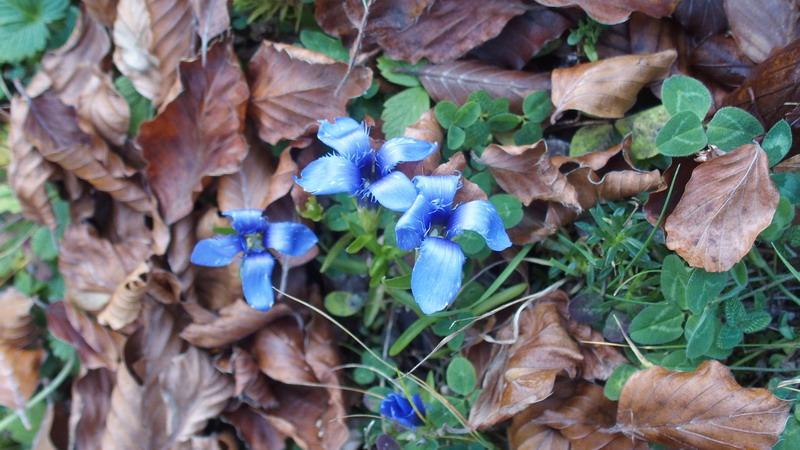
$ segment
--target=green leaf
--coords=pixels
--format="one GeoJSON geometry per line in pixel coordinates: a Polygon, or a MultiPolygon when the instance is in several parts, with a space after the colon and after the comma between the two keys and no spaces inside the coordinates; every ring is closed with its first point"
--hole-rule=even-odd
{"type": "Polygon", "coordinates": [[[530,145],[542,139],[542,129],[540,124],[536,122],[527,122],[515,133],[514,138],[515,145],[530,145]]]}
{"type": "Polygon", "coordinates": [[[463,396],[467,395],[474,390],[477,380],[476,372],[471,362],[465,358],[461,357],[455,357],[450,363],[446,370],[446,380],[447,384],[450,388],[454,392],[463,396]]]}
{"type": "Polygon", "coordinates": [[[348,317],[354,315],[359,312],[365,303],[365,299],[363,296],[346,291],[332,291],[325,296],[324,301],[325,308],[333,315],[341,317],[348,317]]]}
{"type": "Polygon", "coordinates": [[[510,228],[518,224],[523,219],[523,211],[522,204],[519,199],[509,194],[498,194],[489,198],[489,200],[495,207],[499,215],[502,220],[505,228],[510,228]]]}
{"type": "Polygon", "coordinates": [[[14,441],[25,444],[31,444],[37,435],[41,423],[46,411],[47,402],[41,402],[25,410],[29,426],[24,425],[20,420],[18,415],[13,420],[7,427],[11,437],[14,441]]]}
{"type": "Polygon", "coordinates": [[[686,266],[681,258],[674,254],[670,254],[664,260],[662,265],[661,280],[661,290],[664,298],[672,304],[682,309],[688,309],[688,303],[686,294],[689,277],[686,266]]]}
{"type": "Polygon", "coordinates": [[[508,113],[510,105],[509,99],[501,97],[495,99],[490,103],[488,108],[484,112],[490,117],[501,114],[508,113]]]}
{"type": "Polygon", "coordinates": [[[541,122],[548,117],[553,106],[550,99],[548,92],[544,91],[534,91],[525,98],[523,102],[523,111],[525,118],[532,122],[541,122]]]}
{"type": "Polygon", "coordinates": [[[114,82],[116,88],[128,104],[130,112],[130,119],[128,132],[129,136],[136,136],[142,123],[154,117],[155,111],[149,99],[141,95],[135,88],[129,78],[123,76],[116,79],[114,82]]]}
{"type": "Polygon", "coordinates": [[[700,315],[710,301],[711,302],[722,290],[726,284],[728,277],[728,272],[715,273],[711,273],[699,268],[693,268],[686,284],[686,295],[688,306],[692,313],[696,315],[700,315]]]}
{"type": "Polygon", "coordinates": [[[569,155],[573,158],[584,154],[609,148],[619,143],[622,139],[615,130],[614,126],[607,124],[601,124],[597,125],[590,125],[584,126],[578,129],[573,136],[569,148],[569,155]]]}
{"type": "Polygon", "coordinates": [[[773,448],[773,450],[794,450],[800,447],[800,419],[797,418],[797,411],[800,411],[796,405],[795,408],[795,417],[790,417],[782,433],[781,433],[780,438],[773,448]]]}
{"type": "Polygon", "coordinates": [[[484,171],[476,174],[469,178],[469,180],[477,185],[488,195],[492,192],[492,189],[495,183],[492,175],[488,171],[484,171]]]}
{"type": "Polygon", "coordinates": [[[687,319],[684,332],[687,339],[686,357],[690,359],[698,358],[711,349],[718,324],[718,320],[713,312],[715,308],[705,310],[702,315],[692,315],[687,319]]]}
{"type": "Polygon", "coordinates": [[[480,104],[478,102],[470,101],[459,108],[453,117],[453,123],[463,128],[467,128],[476,122],[480,116],[481,112],[480,104]]]}
{"type": "Polygon", "coordinates": [[[703,129],[700,119],[693,113],[689,111],[684,111],[678,113],[669,119],[662,129],[659,131],[655,141],[658,151],[662,154],[668,156],[688,156],[704,148],[707,143],[707,137],[703,129]]]}
{"type": "Polygon", "coordinates": [[[725,302],[724,307],[725,316],[727,322],[733,326],[737,326],[744,316],[745,310],[743,303],[737,298],[731,298],[725,302]]]}
{"type": "Polygon", "coordinates": [[[716,344],[723,349],[731,349],[738,345],[743,338],[743,332],[738,328],[726,323],[720,329],[720,331],[717,337],[716,344]]]}
{"type": "Polygon", "coordinates": [[[680,309],[670,304],[661,303],[649,306],[636,315],[631,322],[629,330],[631,339],[640,344],[649,345],[665,344],[679,338],[684,332],[682,327],[684,316],[680,309]]]}
{"type": "Polygon", "coordinates": [[[46,261],[55,260],[58,256],[58,250],[55,246],[50,229],[43,227],[39,227],[34,233],[31,238],[31,248],[36,256],[46,261]]]}
{"type": "Polygon", "coordinates": [[[768,155],[769,165],[771,167],[781,161],[786,155],[790,149],[792,144],[792,137],[791,128],[785,120],[780,120],[768,131],[762,142],[762,147],[768,155]]]}
{"type": "Polygon", "coordinates": [[[478,103],[481,112],[489,114],[488,113],[491,107],[493,98],[487,91],[483,90],[479,90],[473,92],[468,96],[467,103],[472,102],[478,103]]]}
{"type": "Polygon", "coordinates": [[[465,230],[463,234],[458,237],[457,242],[467,257],[476,257],[486,248],[485,239],[479,234],[471,230],[465,230]]]}
{"type": "Polygon", "coordinates": [[[464,143],[466,135],[463,129],[453,124],[448,130],[447,135],[447,147],[450,149],[455,150],[461,147],[464,143]]]}
{"type": "Polygon", "coordinates": [[[661,96],[663,104],[670,115],[674,116],[681,112],[691,112],[701,120],[706,116],[711,105],[712,99],[709,91],[699,80],[684,76],[673,76],[666,80],[662,85],[661,96]]]}
{"type": "Polygon", "coordinates": [[[69,3],[65,0],[0,0],[0,62],[18,62],[34,55],[44,49],[51,34],[50,25],[55,22],[65,17],[69,3]]]}
{"type": "Polygon", "coordinates": [[[465,129],[465,139],[462,145],[466,148],[476,151],[479,155],[491,141],[492,136],[488,126],[484,120],[480,119],[475,122],[470,126],[465,129]]]}
{"type": "Polygon", "coordinates": [[[487,123],[491,131],[495,131],[499,132],[508,131],[514,128],[519,125],[521,121],[520,117],[514,114],[510,113],[502,113],[493,116],[488,119],[487,123]]]}
{"type": "Polygon", "coordinates": [[[451,127],[455,114],[459,107],[455,103],[448,101],[443,101],[436,104],[434,108],[434,113],[439,123],[442,127],[446,129],[451,127]]]}
{"type": "Polygon", "coordinates": [[[394,289],[400,289],[407,290],[411,288],[411,273],[403,276],[387,279],[386,278],[383,282],[385,286],[394,289]]]}
{"type": "Polygon", "coordinates": [[[765,241],[771,242],[780,239],[784,232],[791,224],[795,216],[795,208],[789,200],[789,199],[781,195],[778,206],[773,216],[771,224],[759,234],[759,238],[765,241]]]}
{"type": "Polygon", "coordinates": [[[670,117],[670,115],[663,106],[657,106],[618,120],[614,124],[616,131],[623,136],[632,133],[632,141],[630,149],[630,153],[633,158],[637,160],[642,160],[654,157],[658,155],[658,151],[655,143],[658,134],[670,117]]]}
{"type": "Polygon", "coordinates": [[[618,400],[622,389],[624,385],[627,381],[638,369],[628,364],[623,364],[616,367],[606,382],[604,389],[604,395],[609,399],[614,401],[618,400]]]}
{"type": "Polygon", "coordinates": [[[420,87],[413,87],[402,91],[386,100],[381,117],[384,121],[382,129],[387,140],[396,137],[401,136],[406,128],[416,122],[424,112],[430,108],[430,99],[426,91],[420,87]]]}
{"type": "Polygon", "coordinates": [[[740,322],[741,329],[745,333],[754,333],[766,329],[770,324],[772,317],[767,311],[756,311],[745,315],[740,322]]]}
{"type": "Polygon", "coordinates": [[[724,151],[730,151],[742,145],[750,143],[754,137],[764,132],[763,128],[757,119],[749,113],[739,108],[733,107],[724,107],[718,110],[708,125],[707,134],[709,144],[714,145],[724,151]]]}
{"type": "Polygon", "coordinates": [[[421,62],[412,65],[404,61],[394,60],[382,54],[377,60],[377,65],[383,77],[392,83],[407,87],[416,87],[421,86],[419,79],[415,74],[396,72],[395,70],[415,72],[427,63],[421,62]]]}
{"type": "Polygon", "coordinates": [[[14,195],[12,190],[10,186],[6,184],[0,184],[0,214],[7,213],[15,214],[21,212],[22,208],[20,204],[14,195]]]}
{"type": "Polygon", "coordinates": [[[779,191],[781,196],[785,196],[794,204],[800,204],[800,172],[792,172],[788,173],[774,173],[770,174],[771,179],[779,191]]]}
{"type": "MultiPolygon", "coordinates": [[[[340,40],[330,36],[320,31],[304,29],[300,33],[299,37],[301,42],[306,48],[326,55],[337,61],[345,62],[349,62],[349,50],[343,46],[340,40]]],[[[418,80],[415,86],[419,85],[418,80]]],[[[380,68],[380,58],[379,60],[379,70],[380,68]]]]}

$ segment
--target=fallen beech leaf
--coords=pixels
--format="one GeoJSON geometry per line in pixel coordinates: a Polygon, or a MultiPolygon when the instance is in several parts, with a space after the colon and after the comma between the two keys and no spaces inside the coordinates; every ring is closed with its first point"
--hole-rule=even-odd
{"type": "Polygon", "coordinates": [[[238,409],[224,413],[222,419],[234,426],[242,439],[250,448],[277,449],[281,449],[285,448],[285,443],[286,435],[275,428],[267,417],[266,414],[247,405],[241,405],[238,409]]]}
{"type": "Polygon", "coordinates": [[[202,323],[192,323],[185,327],[180,334],[181,338],[196,346],[206,348],[223,347],[239,340],[253,333],[278,318],[291,313],[290,307],[282,303],[277,303],[267,312],[254,311],[244,300],[240,299],[235,302],[221,309],[218,316],[213,314],[210,321],[202,323]]]}
{"type": "Polygon", "coordinates": [[[557,202],[553,202],[534,200],[531,205],[523,209],[523,218],[519,224],[507,230],[509,236],[513,243],[520,245],[537,242],[557,232],[560,227],[573,221],[578,216],[578,208],[567,206],[557,202]]]}
{"type": "Polygon", "coordinates": [[[292,317],[286,317],[272,322],[254,336],[253,353],[262,371],[272,379],[288,384],[305,383],[315,383],[317,380],[305,359],[304,338],[302,325],[292,317]]]}
{"type": "MultiPolygon", "coordinates": [[[[346,3],[340,0],[314,0],[314,11],[315,19],[320,28],[328,34],[342,38],[350,37],[356,32],[356,27],[351,21],[346,8],[346,3]]],[[[385,2],[373,3],[373,7],[377,7],[385,2]]]]}
{"type": "Polygon", "coordinates": [[[201,50],[202,58],[205,58],[208,46],[210,40],[226,31],[230,25],[230,17],[228,11],[228,2],[225,0],[190,0],[194,19],[197,23],[197,32],[201,39],[201,50]]]}
{"type": "Polygon", "coordinates": [[[447,100],[459,104],[464,104],[472,92],[479,90],[486,90],[491,96],[496,98],[501,97],[508,98],[510,103],[510,110],[518,113],[522,113],[522,104],[525,97],[532,92],[540,90],[550,90],[550,76],[546,73],[534,73],[519,71],[505,70],[479,62],[462,60],[449,63],[423,66],[416,73],[426,90],[435,101],[447,100]]]}
{"type": "Polygon", "coordinates": [[[756,63],[764,62],[774,48],[783,47],[796,38],[800,30],[797,26],[797,6],[795,2],[790,0],[761,0],[746,2],[724,0],[724,8],[731,31],[743,53],[756,63]]]}
{"type": "Polygon", "coordinates": [[[160,201],[164,219],[169,225],[190,213],[193,203],[193,194],[202,190],[201,181],[204,176],[220,175],[237,172],[248,150],[242,134],[248,90],[244,77],[230,43],[219,43],[210,50],[205,67],[200,60],[181,63],[181,80],[184,90],[153,120],[142,124],[138,140],[142,147],[145,159],[150,163],[147,173],[149,181],[160,201]]]}
{"type": "Polygon", "coordinates": [[[81,361],[82,365],[89,369],[95,369],[106,368],[113,371],[117,369],[124,339],[122,335],[99,325],[84,314],[60,301],[47,306],[46,313],[48,328],[55,336],[76,348],[81,361]]]}
{"type": "Polygon", "coordinates": [[[116,448],[122,450],[148,448],[149,438],[153,434],[153,430],[148,430],[143,422],[153,413],[152,408],[145,408],[141,401],[144,393],[144,389],[135,378],[126,364],[122,364],[116,372],[116,380],[111,396],[108,414],[106,418],[101,448],[116,448]]]}
{"type": "Polygon", "coordinates": [[[531,308],[524,310],[520,316],[518,324],[510,323],[497,332],[497,340],[513,342],[509,345],[495,345],[495,356],[485,374],[481,385],[483,389],[470,409],[469,421],[472,428],[485,428],[508,418],[523,410],[529,405],[545,399],[552,393],[556,376],[565,373],[571,377],[575,376],[579,365],[583,359],[579,346],[573,341],[563,324],[554,301],[541,300],[531,308]]]}
{"type": "Polygon", "coordinates": [[[525,206],[529,206],[533,200],[543,200],[557,202],[578,207],[578,197],[575,189],[552,161],[544,140],[528,146],[504,146],[493,144],[489,145],[482,153],[479,160],[481,164],[486,165],[502,189],[518,198],[525,206]]]}
{"type": "Polygon", "coordinates": [[[753,67],[752,63],[740,50],[732,38],[721,35],[714,35],[704,40],[691,54],[690,63],[695,70],[711,77],[715,80],[727,86],[737,87],[741,85],[753,67]]]}
{"type": "Polygon", "coordinates": [[[700,41],[713,35],[727,31],[728,27],[727,19],[724,11],[723,0],[681,0],[674,12],[673,16],[682,27],[700,41]]]}
{"type": "Polygon", "coordinates": [[[432,173],[441,163],[441,149],[444,143],[444,131],[435,116],[432,108],[421,115],[419,119],[413,124],[407,127],[404,131],[403,136],[438,144],[437,149],[430,155],[421,161],[415,162],[406,162],[399,165],[396,170],[400,170],[407,175],[410,179],[417,175],[423,175],[432,173]]]}
{"type": "Polygon", "coordinates": [[[84,131],[96,133],[117,146],[123,146],[128,134],[130,115],[129,107],[126,101],[117,91],[109,74],[100,72],[98,68],[93,68],[82,81],[84,88],[77,110],[79,118],[79,124],[84,131]]]}
{"type": "Polygon", "coordinates": [[[800,155],[795,155],[780,162],[773,167],[774,172],[782,173],[791,172],[795,172],[800,171],[800,155]]]}
{"type": "Polygon", "coordinates": [[[70,435],[71,443],[70,448],[100,448],[111,404],[111,397],[114,386],[115,374],[104,368],[93,370],[87,370],[72,382],[70,417],[71,431],[70,435]]]}
{"type": "Polygon", "coordinates": [[[8,181],[15,195],[21,204],[24,216],[28,219],[44,225],[51,229],[55,229],[57,225],[56,218],[45,187],[46,183],[58,169],[55,165],[45,160],[42,156],[25,137],[23,126],[29,110],[28,104],[21,97],[17,96],[11,99],[10,117],[9,122],[8,146],[11,152],[11,160],[8,170],[8,181]]]}
{"type": "Polygon", "coordinates": [[[701,363],[695,371],[690,373],[672,371],[656,366],[633,374],[625,384],[620,395],[615,431],[620,431],[630,436],[676,447],[713,448],[770,448],[776,443],[786,421],[790,403],[773,396],[767,389],[742,388],[732,377],[729,369],[717,361],[709,360],[701,363]]]}
{"type": "Polygon", "coordinates": [[[110,28],[113,26],[116,17],[118,0],[84,0],[83,4],[89,14],[93,16],[95,20],[110,28]]]}
{"type": "Polygon", "coordinates": [[[0,347],[8,347],[20,349],[25,348],[34,343],[38,336],[37,328],[30,313],[30,309],[33,304],[33,300],[12,287],[6,287],[0,294],[0,311],[2,311],[0,318],[0,347]]]}
{"type": "MultiPolygon", "coordinates": [[[[643,212],[648,222],[655,226],[660,216],[663,208],[665,220],[670,215],[681,198],[695,168],[702,164],[692,156],[688,157],[676,157],[672,158],[672,163],[662,175],[663,183],[661,187],[655,191],[651,192],[643,208],[643,212]],[[672,186],[672,193],[669,199],[669,204],[665,206],[666,199],[669,192],[670,186],[672,186]],[[678,179],[673,182],[673,180],[677,175],[678,179]]],[[[660,225],[662,229],[664,225],[663,219],[660,225]]]]}
{"type": "Polygon", "coordinates": [[[335,90],[347,72],[347,64],[337,62],[324,55],[294,46],[263,41],[250,62],[249,67],[251,86],[250,114],[254,117],[260,138],[273,145],[284,139],[295,139],[304,135],[322,119],[330,120],[347,115],[345,107],[349,99],[361,95],[370,85],[373,76],[369,69],[361,67],[354,69],[339,93],[335,96],[335,90]]]}
{"type": "Polygon", "coordinates": [[[702,164],[695,169],[679,202],[666,221],[665,230],[667,234],[666,245],[693,266],[702,268],[710,272],[725,272],[749,252],[758,234],[770,224],[780,196],[769,176],[768,159],[766,153],[756,144],[747,144],[702,164]]]}
{"type": "Polygon", "coordinates": [[[548,426],[537,423],[535,419],[548,410],[554,410],[559,408],[570,398],[574,395],[578,384],[572,380],[558,378],[555,384],[552,395],[541,401],[533,404],[514,416],[510,425],[506,430],[510,448],[516,450],[534,450],[538,449],[571,450],[571,442],[557,430],[548,426]]]}
{"type": "Polygon", "coordinates": [[[626,21],[632,12],[638,11],[655,18],[663,17],[672,14],[680,0],[614,0],[599,2],[591,0],[535,0],[540,4],[557,7],[576,5],[581,8],[596,21],[607,24],[616,24],[626,21]]]}
{"type": "Polygon", "coordinates": [[[555,69],[552,73],[552,102],[556,108],[551,117],[551,124],[555,122],[565,110],[574,109],[593,115],[606,118],[621,118],[624,114],[635,102],[637,94],[646,84],[664,78],[669,72],[670,67],[677,57],[675,50],[667,50],[658,53],[622,56],[578,65],[563,69],[555,69]]]}
{"type": "Polygon", "coordinates": [[[261,372],[256,360],[250,353],[238,347],[234,347],[233,353],[230,358],[234,377],[235,387],[234,394],[245,402],[257,408],[262,408],[266,409],[278,406],[278,402],[265,374],[261,372]]]}
{"type": "Polygon", "coordinates": [[[103,310],[98,316],[98,322],[103,325],[106,325],[117,331],[132,322],[137,318],[142,307],[141,298],[148,289],[150,266],[148,262],[143,261],[119,284],[112,294],[109,302],[103,310]]]}
{"type": "Polygon", "coordinates": [[[39,383],[39,367],[44,358],[44,349],[27,350],[0,346],[0,405],[19,410],[25,407],[29,399],[33,394],[39,383]]]}

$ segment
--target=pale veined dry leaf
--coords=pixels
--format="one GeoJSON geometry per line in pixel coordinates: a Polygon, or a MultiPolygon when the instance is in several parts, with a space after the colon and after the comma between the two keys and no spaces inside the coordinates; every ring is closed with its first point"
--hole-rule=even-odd
{"type": "Polygon", "coordinates": [[[625,384],[620,395],[617,416],[617,425],[613,431],[620,431],[630,436],[676,447],[715,449],[771,448],[777,441],[785,425],[790,403],[776,397],[766,389],[744,388],[734,380],[729,369],[718,361],[709,360],[701,363],[695,371],[690,373],[672,371],[656,366],[633,374],[625,384]]]}
{"type": "Polygon", "coordinates": [[[142,450],[148,447],[148,438],[152,432],[146,428],[143,422],[152,412],[142,404],[144,389],[135,378],[126,364],[122,364],[116,372],[116,380],[112,393],[108,412],[105,422],[105,430],[102,437],[102,444],[100,448],[113,448],[123,450],[142,450]]]}
{"type": "Polygon", "coordinates": [[[25,407],[26,403],[33,394],[39,383],[39,367],[44,358],[45,352],[41,349],[28,350],[0,346],[0,405],[18,410],[25,407]]]}
{"type": "Polygon", "coordinates": [[[513,417],[510,425],[506,431],[510,448],[514,450],[572,450],[570,441],[557,430],[546,425],[539,424],[534,421],[544,412],[561,407],[576,391],[577,385],[574,381],[563,378],[558,378],[555,384],[552,395],[541,401],[531,405],[513,417]]]}
{"type": "Polygon", "coordinates": [[[147,170],[148,179],[159,200],[165,222],[170,225],[188,214],[193,207],[193,196],[202,189],[201,181],[203,177],[237,172],[247,152],[246,143],[242,135],[244,114],[249,91],[230,42],[216,44],[209,52],[205,67],[200,60],[181,63],[181,81],[184,90],[151,121],[143,123],[138,139],[145,158],[150,164],[147,170]]]}
{"type": "Polygon", "coordinates": [[[106,368],[113,371],[117,369],[122,349],[124,338],[121,334],[101,326],[79,311],[60,300],[47,306],[46,313],[48,328],[55,336],[76,348],[81,361],[82,365],[89,369],[106,368]]]}
{"type": "Polygon", "coordinates": [[[103,310],[97,317],[100,324],[106,325],[115,330],[119,330],[134,321],[138,316],[142,308],[141,300],[149,286],[149,280],[150,266],[147,261],[143,261],[119,284],[112,294],[109,302],[103,310]]]}
{"type": "Polygon", "coordinates": [[[563,374],[574,378],[583,359],[580,348],[564,326],[556,302],[544,299],[522,312],[518,322],[514,321],[503,327],[497,334],[497,339],[507,345],[495,344],[495,353],[481,383],[482,390],[470,411],[469,421],[472,428],[484,428],[509,418],[523,410],[529,405],[543,400],[552,393],[556,377],[563,374]]]}
{"type": "Polygon", "coordinates": [[[272,379],[288,384],[298,383],[314,383],[318,382],[306,360],[304,344],[304,333],[301,325],[294,317],[287,317],[273,322],[255,335],[253,341],[253,354],[256,359],[261,370],[272,379]]]}
{"type": "Polygon", "coordinates": [[[130,111],[127,102],[115,89],[110,74],[101,72],[98,68],[92,68],[82,81],[84,88],[77,110],[80,127],[87,132],[95,132],[110,142],[118,146],[122,146],[127,138],[130,118],[130,111]]]}
{"type": "Polygon", "coordinates": [[[51,229],[55,229],[57,222],[45,186],[47,180],[51,178],[58,169],[55,165],[45,160],[41,155],[26,138],[23,129],[24,122],[29,110],[28,103],[17,95],[11,99],[9,126],[8,145],[11,151],[11,160],[8,170],[8,182],[21,204],[24,216],[28,219],[44,225],[51,229]]]}
{"type": "Polygon", "coordinates": [[[8,347],[21,349],[29,346],[37,339],[38,335],[36,326],[30,313],[30,309],[33,304],[33,300],[12,287],[6,287],[0,294],[0,311],[2,311],[2,315],[0,315],[0,347],[8,347]]]}
{"type": "Polygon", "coordinates": [[[795,155],[782,161],[774,166],[773,169],[776,172],[782,173],[791,172],[795,172],[800,171],[800,155],[795,155]]]}
{"type": "Polygon", "coordinates": [[[116,68],[129,79],[140,94],[149,99],[154,99],[160,90],[161,78],[159,71],[159,61],[156,55],[151,52],[150,48],[154,38],[151,26],[151,20],[146,1],[140,0],[119,0],[117,4],[116,18],[113,28],[113,40],[115,47],[113,58],[116,68]]]}
{"type": "Polygon", "coordinates": [[[537,0],[538,3],[548,6],[558,7],[576,5],[581,8],[594,19],[599,22],[607,24],[614,24],[623,22],[627,20],[631,13],[638,11],[650,16],[658,18],[670,15],[676,8],[680,0],[614,0],[598,2],[593,0],[537,0]]]}
{"type": "Polygon", "coordinates": [[[589,63],[581,64],[566,69],[555,69],[552,73],[552,90],[551,99],[556,108],[551,118],[553,124],[565,110],[575,109],[596,116],[606,118],[621,118],[628,109],[632,107],[641,88],[651,82],[664,78],[669,72],[670,67],[677,57],[676,50],[667,50],[658,53],[620,56],[589,63]]]}
{"type": "Polygon", "coordinates": [[[255,119],[260,138],[273,145],[284,139],[295,139],[302,136],[323,119],[329,120],[346,115],[346,105],[350,98],[361,95],[371,84],[372,74],[369,69],[361,67],[355,68],[339,93],[335,95],[337,87],[347,72],[347,64],[337,62],[321,54],[297,47],[264,41],[251,60],[249,66],[251,85],[250,113],[255,119]]]}
{"type": "Polygon", "coordinates": [[[260,448],[269,449],[281,449],[285,448],[285,443],[286,435],[276,429],[268,419],[265,412],[251,407],[247,405],[241,405],[237,410],[224,412],[222,419],[234,426],[241,437],[250,447],[256,449],[260,448]]]}
{"type": "MultiPolygon", "coordinates": [[[[220,211],[226,211],[238,209],[256,209],[263,210],[267,205],[268,195],[275,170],[272,165],[272,159],[269,150],[260,148],[251,148],[243,161],[241,170],[234,173],[220,177],[217,193],[217,203],[220,211]]],[[[291,154],[287,157],[291,162],[291,154]]]]}
{"type": "Polygon", "coordinates": [[[215,37],[225,32],[230,25],[230,17],[228,11],[228,2],[225,0],[190,0],[194,19],[197,23],[197,32],[201,39],[201,53],[205,59],[208,46],[208,42],[215,37]]]}
{"type": "Polygon", "coordinates": [[[447,100],[463,106],[471,93],[478,90],[485,90],[493,97],[497,98],[501,97],[508,98],[510,103],[510,110],[518,113],[522,113],[522,104],[526,96],[532,92],[541,90],[548,91],[551,87],[550,77],[548,73],[534,73],[502,69],[486,64],[474,61],[463,60],[448,63],[424,66],[418,70],[417,74],[426,90],[433,99],[437,101],[447,100]]]}
{"type": "Polygon", "coordinates": [[[290,146],[283,150],[279,158],[278,166],[272,176],[269,184],[269,188],[265,199],[262,203],[266,207],[288,194],[295,185],[294,178],[299,173],[299,169],[292,157],[291,151],[294,147],[291,143],[290,146]]]}
{"type": "Polygon", "coordinates": [[[180,89],[178,82],[179,68],[180,62],[195,55],[194,46],[195,27],[190,0],[146,0],[148,10],[151,20],[150,26],[153,38],[150,43],[150,52],[159,60],[160,84],[158,93],[152,103],[158,108],[173,99],[180,89]]]}
{"type": "Polygon", "coordinates": [[[70,443],[69,448],[100,448],[110,408],[112,391],[114,386],[116,375],[112,372],[104,368],[93,370],[85,370],[72,382],[70,416],[70,443]]]}
{"type": "Polygon", "coordinates": [[[480,163],[487,166],[501,188],[519,199],[524,205],[529,206],[533,200],[542,200],[551,201],[578,207],[578,195],[575,189],[552,161],[544,140],[528,146],[504,146],[491,144],[484,150],[479,159],[480,163]]]}
{"type": "Polygon", "coordinates": [[[180,334],[181,338],[196,346],[206,348],[222,347],[237,341],[253,333],[278,318],[293,313],[290,307],[284,303],[277,303],[267,312],[254,311],[242,298],[222,308],[217,314],[206,312],[204,321],[198,320],[185,327],[180,334]]]}
{"type": "Polygon", "coordinates": [[[797,3],[790,0],[762,0],[745,2],[725,0],[724,7],[728,22],[733,36],[744,54],[757,64],[766,60],[772,50],[786,45],[797,37],[799,32],[797,3]]]}
{"type": "Polygon", "coordinates": [[[710,272],[722,272],[729,269],[749,252],[758,234],[770,225],[780,197],[779,193],[770,178],[767,154],[756,144],[746,144],[734,150],[703,163],[694,170],[683,195],[674,210],[666,220],[665,229],[667,234],[666,245],[693,266],[702,268],[710,272]]]}

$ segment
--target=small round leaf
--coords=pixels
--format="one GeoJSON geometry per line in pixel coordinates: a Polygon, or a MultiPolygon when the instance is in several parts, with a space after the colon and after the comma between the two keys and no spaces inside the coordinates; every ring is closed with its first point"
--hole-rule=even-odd
{"type": "Polygon", "coordinates": [[[462,357],[456,357],[451,361],[446,370],[446,380],[449,387],[454,392],[463,396],[467,395],[473,391],[477,382],[477,376],[474,368],[470,361],[462,357]]]}
{"type": "Polygon", "coordinates": [[[689,111],[684,111],[678,113],[669,119],[669,120],[659,132],[655,141],[658,151],[662,154],[668,156],[688,156],[704,148],[707,143],[707,138],[699,118],[693,113],[689,111]]]}
{"type": "Polygon", "coordinates": [[[685,111],[693,112],[701,121],[706,115],[711,105],[711,95],[707,88],[698,80],[684,76],[674,76],[664,81],[661,93],[663,105],[672,116],[685,111]]]}
{"type": "Polygon", "coordinates": [[[717,111],[712,120],[709,122],[707,131],[708,143],[716,146],[724,151],[728,151],[733,150],[742,145],[750,143],[754,137],[764,132],[763,128],[757,119],[749,113],[741,109],[734,107],[724,107],[717,111]]]}

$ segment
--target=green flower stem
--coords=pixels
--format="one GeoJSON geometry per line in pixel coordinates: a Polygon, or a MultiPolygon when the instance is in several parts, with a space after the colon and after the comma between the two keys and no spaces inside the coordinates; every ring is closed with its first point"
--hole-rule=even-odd
{"type": "MultiPolygon", "coordinates": [[[[513,272],[521,262],[527,255],[532,248],[532,244],[526,244],[519,252],[509,263],[494,282],[487,289],[476,302],[469,306],[466,310],[471,311],[475,308],[477,308],[485,301],[497,291],[497,290],[513,272]]],[[[490,308],[485,311],[491,310],[490,308]]]]}
{"type": "Polygon", "coordinates": [[[390,348],[389,351],[389,356],[395,356],[407,347],[411,342],[415,338],[427,328],[440,319],[434,316],[425,316],[423,315],[413,323],[401,334],[390,348]]]}
{"type": "Polygon", "coordinates": [[[471,311],[473,315],[477,316],[487,312],[509,301],[514,298],[523,294],[528,289],[529,285],[523,282],[512,286],[497,293],[488,298],[483,302],[474,307],[471,311]]]}

